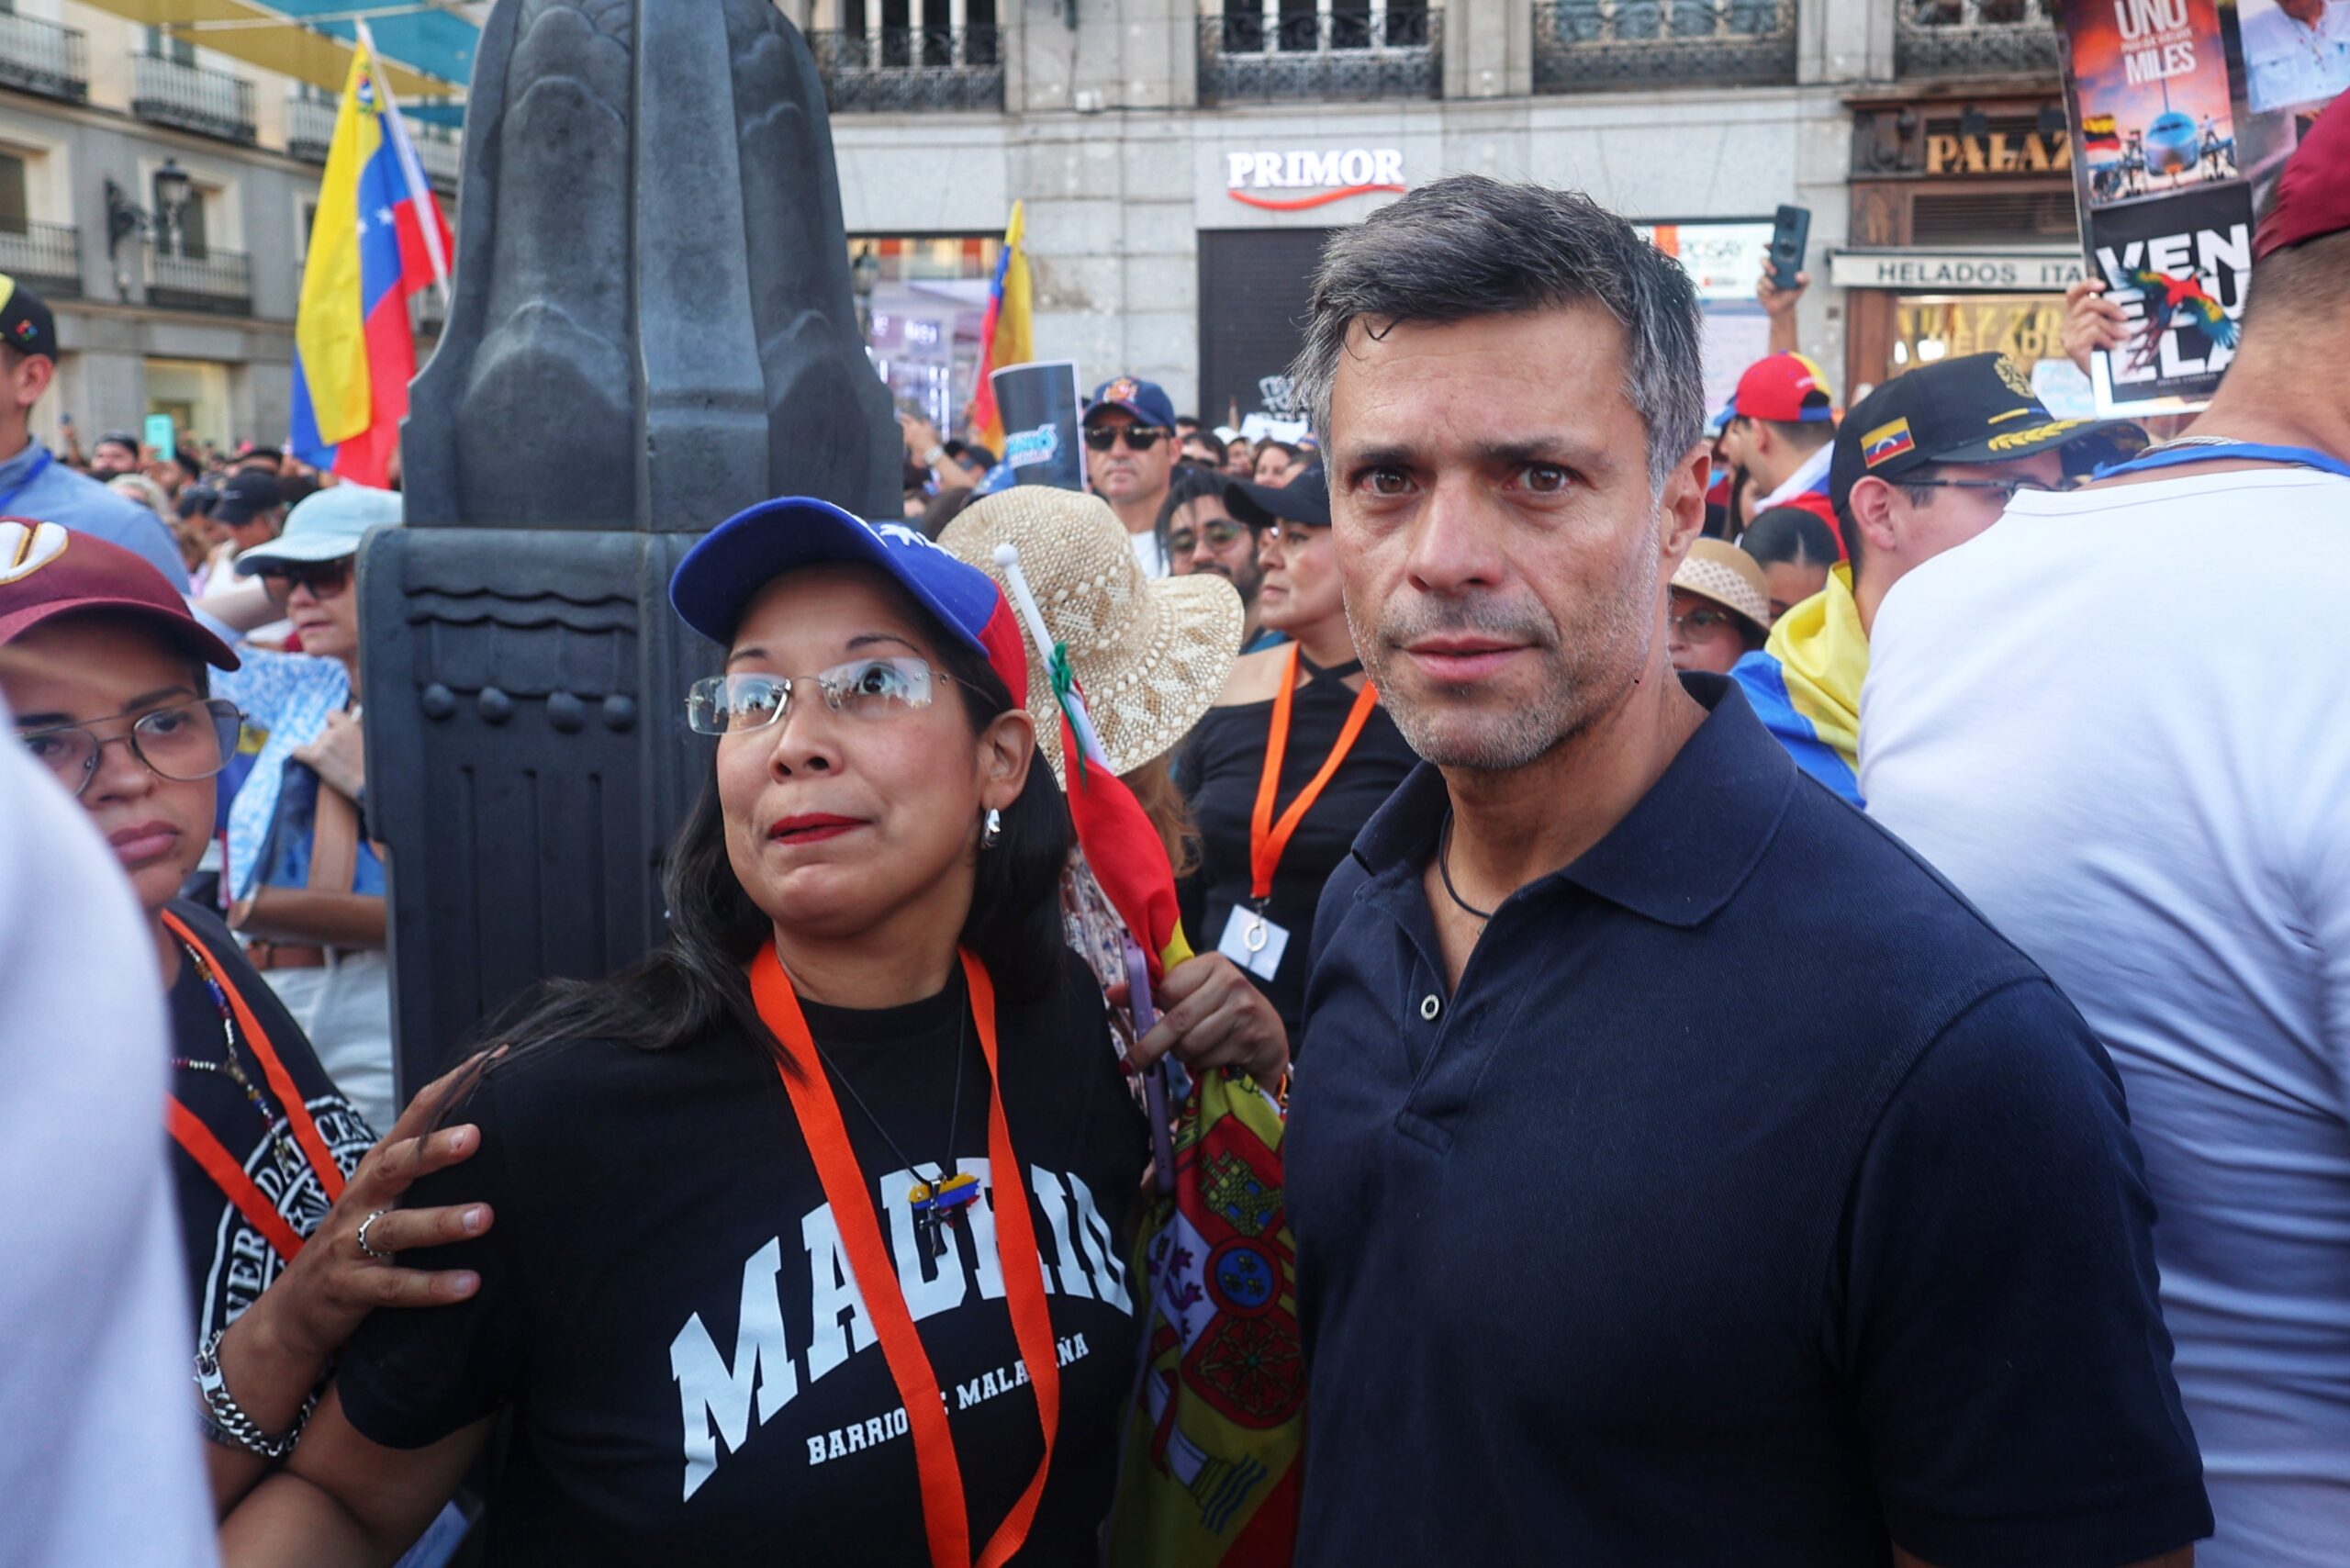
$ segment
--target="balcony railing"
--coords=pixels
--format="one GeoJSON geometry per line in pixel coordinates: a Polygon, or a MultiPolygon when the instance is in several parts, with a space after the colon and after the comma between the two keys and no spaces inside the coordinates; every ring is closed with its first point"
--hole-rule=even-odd
{"type": "Polygon", "coordinates": [[[26,283],[45,297],[78,297],[82,292],[78,230],[74,226],[38,222],[11,223],[0,218],[0,271],[26,283]]]}
{"type": "Polygon", "coordinates": [[[1547,0],[1533,6],[1533,87],[1538,94],[1665,85],[1762,84],[1793,83],[1796,73],[1796,0],[1547,0]]]}
{"type": "Polygon", "coordinates": [[[430,183],[444,192],[453,191],[457,183],[462,159],[462,141],[454,135],[438,127],[409,120],[408,127],[420,166],[430,183]]]}
{"type": "Polygon", "coordinates": [[[1004,101],[1001,29],[991,23],[957,28],[883,27],[861,32],[821,31],[808,34],[831,112],[950,110],[1001,110],[1004,101]]]}
{"type": "Polygon", "coordinates": [[[185,255],[150,246],[147,252],[146,296],[149,304],[161,308],[250,316],[252,306],[248,257],[241,252],[207,248],[198,255],[185,255]]]}
{"type": "Polygon", "coordinates": [[[329,153],[339,110],[336,103],[289,94],[285,107],[285,150],[290,156],[323,164],[329,153]]]}
{"type": "Polygon", "coordinates": [[[85,33],[44,20],[10,14],[0,16],[0,84],[73,101],[84,101],[87,98],[88,73],[85,33]]]}
{"type": "Polygon", "coordinates": [[[2058,72],[2057,0],[1896,0],[1896,68],[1897,75],[1961,77],[2028,75],[2053,79],[2058,72]]]}
{"type": "Polygon", "coordinates": [[[1198,94],[1202,104],[1422,98],[1442,95],[1441,7],[1355,0],[1315,14],[1268,12],[1227,0],[1225,12],[1200,18],[1198,94]]]}
{"type": "Polygon", "coordinates": [[[257,141],[254,86],[242,78],[164,58],[143,54],[136,55],[132,114],[146,120],[248,145],[257,141]]]}

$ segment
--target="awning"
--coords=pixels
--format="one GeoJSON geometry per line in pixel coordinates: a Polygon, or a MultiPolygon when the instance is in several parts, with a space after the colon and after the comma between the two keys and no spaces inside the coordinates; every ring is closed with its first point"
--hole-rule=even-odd
{"type": "Polygon", "coordinates": [[[384,58],[390,88],[403,100],[463,93],[469,81],[480,28],[451,6],[416,0],[85,0],[95,7],[141,24],[172,28],[175,37],[256,66],[340,93],[348,73],[356,18],[365,18],[384,58]]]}

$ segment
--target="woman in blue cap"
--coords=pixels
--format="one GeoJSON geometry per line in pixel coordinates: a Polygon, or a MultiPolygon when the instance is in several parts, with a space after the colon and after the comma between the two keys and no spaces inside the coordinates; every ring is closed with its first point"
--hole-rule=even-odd
{"type": "Polygon", "coordinates": [[[902,526],[865,524],[818,500],[781,499],[717,528],[679,565],[671,598],[682,619],[726,649],[722,674],[694,685],[688,720],[717,741],[711,781],[666,867],[670,940],[639,969],[605,983],[564,985],[503,1037],[514,1043],[463,1099],[482,1142],[461,1184],[499,1215],[487,1236],[408,1260],[479,1275],[473,1300],[357,1338],[294,1458],[226,1523],[230,1563],[390,1562],[456,1488],[502,1412],[512,1417],[487,1498],[488,1557],[501,1562],[1091,1562],[1109,1496],[1136,1334],[1122,1240],[1146,1159],[1146,1128],[1102,1041],[1102,996],[1059,930],[1057,887],[1069,844],[1067,812],[1036,754],[1019,627],[990,580],[902,526]]]}

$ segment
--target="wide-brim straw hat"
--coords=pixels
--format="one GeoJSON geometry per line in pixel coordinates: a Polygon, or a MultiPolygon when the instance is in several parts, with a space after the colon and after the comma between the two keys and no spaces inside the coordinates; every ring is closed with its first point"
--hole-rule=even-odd
{"type": "MultiPolygon", "coordinates": [[[[1069,663],[1113,771],[1123,776],[1171,750],[1200,720],[1222,691],[1237,657],[1246,614],[1236,589],[1222,577],[1204,574],[1151,581],[1141,572],[1125,530],[1102,498],[1046,486],[1016,486],[974,501],[942,532],[938,542],[957,557],[990,574],[1011,598],[1007,575],[993,559],[997,546],[1010,543],[1054,639],[1068,645],[1069,663]]],[[[1046,657],[1031,655],[1026,708],[1035,719],[1039,747],[1058,779],[1068,782],[1046,657]]]]}
{"type": "Polygon", "coordinates": [[[1758,633],[1767,632],[1772,621],[1766,580],[1758,563],[1741,548],[1718,539],[1702,536],[1695,542],[1672,578],[1673,587],[1711,600],[1749,621],[1758,633]]]}

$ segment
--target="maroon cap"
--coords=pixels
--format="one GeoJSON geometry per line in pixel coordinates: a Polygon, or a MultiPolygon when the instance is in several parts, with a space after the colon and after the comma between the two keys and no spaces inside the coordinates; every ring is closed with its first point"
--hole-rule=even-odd
{"type": "Polygon", "coordinates": [[[2277,250],[2350,229],[2350,94],[2344,94],[2320,115],[2287,163],[2269,210],[2255,232],[2254,253],[2255,263],[2277,250]]]}
{"type": "Polygon", "coordinates": [[[0,644],[12,644],[38,626],[62,615],[93,610],[111,610],[145,616],[209,666],[226,670],[239,668],[239,658],[224,642],[194,617],[182,596],[153,566],[127,549],[53,522],[0,517],[0,644]]]}

